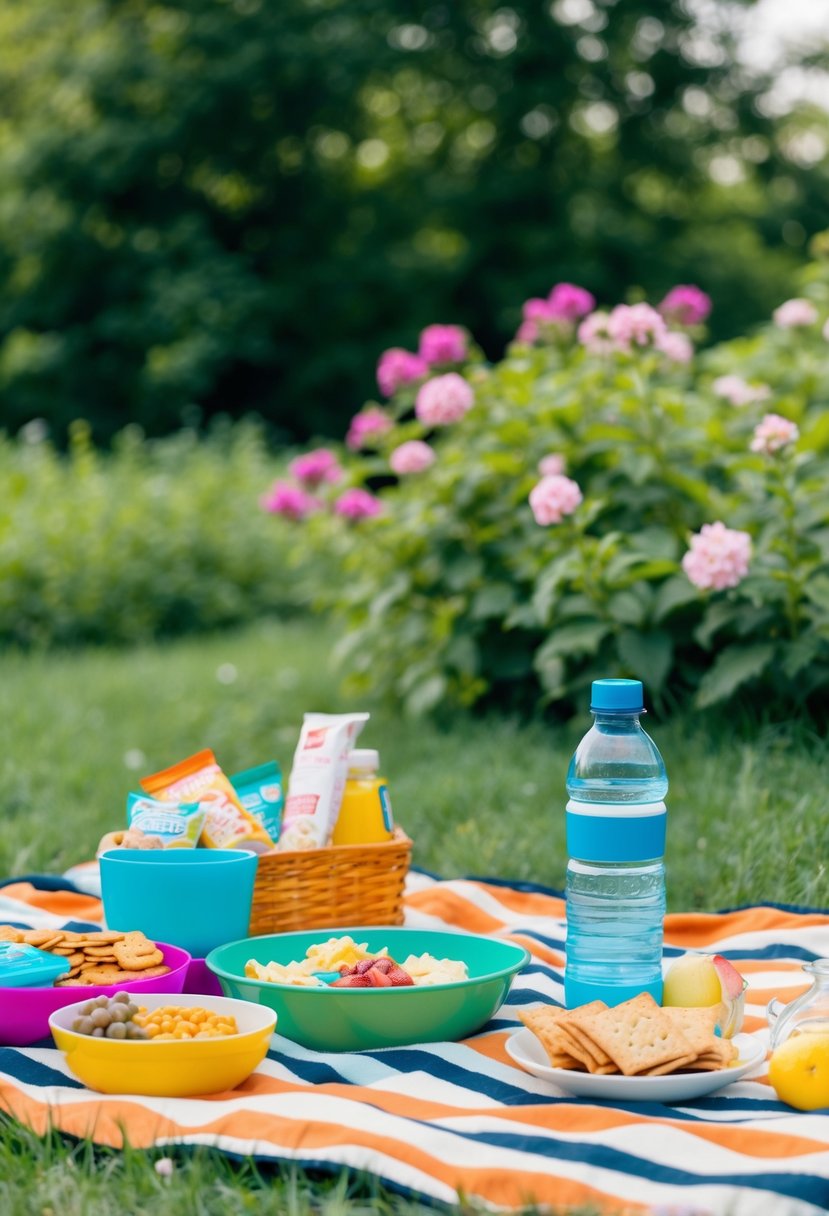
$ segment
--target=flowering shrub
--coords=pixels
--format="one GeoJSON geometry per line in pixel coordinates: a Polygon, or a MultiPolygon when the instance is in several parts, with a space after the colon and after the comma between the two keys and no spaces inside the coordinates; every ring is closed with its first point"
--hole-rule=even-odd
{"type": "MultiPolygon", "coordinates": [[[[441,326],[424,330],[416,355],[386,352],[377,373],[387,404],[368,403],[348,429],[345,482],[291,527],[305,552],[320,546],[340,564],[327,598],[347,625],[341,649],[356,689],[385,689],[418,713],[440,704],[572,702],[597,675],[638,675],[656,698],[693,696],[700,707],[727,700],[741,689],[761,690],[780,705],[811,701],[829,686],[829,279],[823,265],[804,272],[804,297],[783,303],[754,336],[696,353],[711,301],[693,284],[676,286],[655,308],[643,301],[596,310],[592,296],[574,284],[558,284],[546,298],[527,301],[520,330],[501,362],[488,367],[465,335],[441,326]]],[[[304,492],[317,496],[327,488],[319,480],[304,492]]],[[[286,502],[284,516],[300,515],[286,502]]]]}

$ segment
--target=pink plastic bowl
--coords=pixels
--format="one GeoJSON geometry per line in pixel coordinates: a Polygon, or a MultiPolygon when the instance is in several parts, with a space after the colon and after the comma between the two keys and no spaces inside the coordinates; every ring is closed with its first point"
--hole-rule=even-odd
{"type": "Polygon", "coordinates": [[[48,1037],[50,1033],[48,1021],[51,1014],[64,1006],[103,995],[110,996],[122,989],[138,993],[145,992],[182,994],[191,960],[190,954],[179,947],[157,943],[163,955],[164,963],[172,969],[163,976],[131,980],[110,986],[75,986],[36,988],[30,987],[6,988],[0,986],[0,1046],[26,1046],[48,1037]]]}

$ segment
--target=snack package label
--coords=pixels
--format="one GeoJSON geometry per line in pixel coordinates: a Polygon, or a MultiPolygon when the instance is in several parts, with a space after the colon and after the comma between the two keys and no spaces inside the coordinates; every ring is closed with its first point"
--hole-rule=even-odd
{"type": "Polygon", "coordinates": [[[274,842],[256,818],[244,808],[229,780],[220,767],[211,749],[205,749],[176,765],[141,780],[140,784],[147,793],[165,802],[196,802],[206,809],[206,817],[201,836],[201,845],[216,848],[245,848],[257,852],[270,851],[274,842]]]}
{"type": "Polygon", "coordinates": [[[279,840],[284,803],[281,768],[274,760],[231,776],[230,781],[243,806],[262,826],[273,841],[279,840]]]}
{"type": "Polygon", "coordinates": [[[192,848],[196,846],[203,829],[207,812],[206,807],[198,803],[177,803],[153,799],[145,795],[130,793],[127,799],[127,818],[130,828],[142,830],[145,835],[159,837],[164,848],[192,848]]]}
{"type": "Polygon", "coordinates": [[[368,718],[369,713],[331,714],[306,713],[295,752],[288,788],[278,846],[279,850],[302,850],[322,847],[328,843],[341,805],[347,772],[348,754],[368,718]]]}

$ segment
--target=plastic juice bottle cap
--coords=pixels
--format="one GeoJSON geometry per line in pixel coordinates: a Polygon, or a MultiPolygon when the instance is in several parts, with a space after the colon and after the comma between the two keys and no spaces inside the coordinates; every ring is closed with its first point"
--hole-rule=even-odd
{"type": "Polygon", "coordinates": [[[349,752],[348,757],[348,770],[352,771],[379,770],[379,751],[373,749],[356,749],[349,752]]]}

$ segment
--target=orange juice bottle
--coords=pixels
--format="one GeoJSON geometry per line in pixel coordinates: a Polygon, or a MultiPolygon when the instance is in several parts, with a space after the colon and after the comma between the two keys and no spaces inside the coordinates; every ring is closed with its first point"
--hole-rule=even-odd
{"type": "Polygon", "coordinates": [[[394,826],[390,799],[385,779],[378,775],[379,765],[379,753],[372,749],[356,749],[349,752],[347,777],[340,809],[332,837],[332,845],[375,843],[390,840],[394,826]]]}

